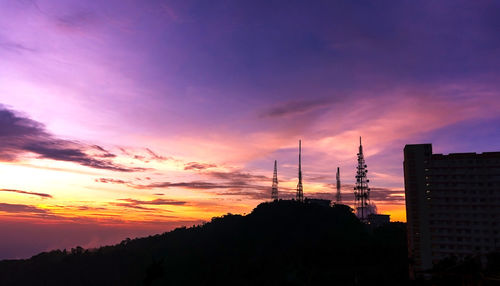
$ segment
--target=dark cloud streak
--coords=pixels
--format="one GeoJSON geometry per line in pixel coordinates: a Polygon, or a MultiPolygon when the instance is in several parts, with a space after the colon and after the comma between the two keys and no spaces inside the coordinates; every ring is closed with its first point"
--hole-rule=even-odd
{"type": "Polygon", "coordinates": [[[116,156],[98,145],[90,146],[77,142],[57,138],[46,130],[44,125],[27,117],[6,108],[0,104],[0,138],[3,142],[0,146],[0,160],[7,161],[14,161],[26,153],[31,153],[36,154],[40,158],[77,163],[81,165],[97,169],[102,169],[120,172],[127,172],[144,171],[144,168],[131,168],[115,164],[109,159],[116,156]],[[94,150],[100,151],[98,154],[90,154],[94,150]]]}
{"type": "Polygon", "coordinates": [[[181,201],[165,199],[156,199],[151,201],[137,200],[129,198],[125,199],[119,199],[120,201],[124,201],[126,202],[135,204],[140,205],[185,205],[188,203],[185,201],[181,201]]]}
{"type": "Polygon", "coordinates": [[[0,192],[11,192],[15,193],[31,195],[38,196],[44,198],[53,198],[52,195],[44,193],[39,193],[27,191],[20,190],[8,189],[0,189],[0,192]]]}
{"type": "Polygon", "coordinates": [[[164,161],[169,159],[171,159],[160,155],[159,155],[151,150],[152,149],[146,148],[146,150],[152,158],[153,159],[160,161],[164,161]]]}
{"type": "Polygon", "coordinates": [[[121,184],[128,184],[129,182],[122,180],[118,179],[106,178],[98,178],[100,179],[95,179],[96,182],[106,183],[121,184]]]}
{"type": "MultiPolygon", "coordinates": [[[[153,208],[149,208],[144,206],[166,206],[164,205],[182,206],[187,205],[187,202],[167,199],[157,199],[149,201],[139,200],[134,199],[130,198],[125,198],[127,199],[119,199],[120,202],[114,202],[110,203],[111,205],[116,206],[131,208],[140,210],[151,211],[156,210],[153,208]]],[[[171,211],[162,209],[162,211],[173,212],[171,211]]]]}
{"type": "Polygon", "coordinates": [[[215,171],[211,171],[213,172],[209,172],[203,173],[206,175],[212,178],[225,180],[232,181],[257,181],[270,180],[272,179],[268,177],[263,175],[254,175],[250,173],[246,173],[241,171],[223,172],[215,171]]]}
{"type": "Polygon", "coordinates": [[[203,170],[216,167],[218,166],[214,164],[201,163],[197,162],[190,162],[185,165],[184,170],[203,170]]]}
{"type": "Polygon", "coordinates": [[[331,103],[331,99],[315,99],[313,100],[302,100],[290,101],[283,104],[278,105],[260,112],[259,116],[263,118],[270,117],[283,117],[301,115],[312,111],[316,111],[320,109],[328,108],[331,103]]]}
{"type": "Polygon", "coordinates": [[[176,187],[180,188],[193,189],[208,190],[213,189],[236,188],[262,188],[259,186],[249,185],[245,182],[223,182],[219,183],[215,182],[197,181],[193,181],[189,182],[157,182],[145,185],[131,185],[131,187],[138,189],[142,189],[171,188],[176,187]]]}

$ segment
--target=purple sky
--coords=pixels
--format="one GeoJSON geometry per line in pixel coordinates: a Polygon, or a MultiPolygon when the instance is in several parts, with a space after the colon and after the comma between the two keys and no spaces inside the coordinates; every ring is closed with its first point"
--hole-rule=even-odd
{"type": "Polygon", "coordinates": [[[500,3],[493,1],[104,1],[55,1],[5,0],[0,2],[0,128],[0,223],[10,229],[8,238],[0,238],[0,258],[24,257],[46,249],[119,242],[122,238],[165,231],[174,226],[194,223],[228,212],[247,212],[268,197],[274,159],[278,160],[281,191],[292,192],[296,184],[298,138],[303,140],[304,195],[332,198],[336,167],[340,165],[346,201],[351,203],[358,138],[362,135],[374,200],[381,211],[390,213],[394,220],[405,220],[402,169],[402,148],[409,143],[432,143],[436,153],[500,151],[500,3]],[[83,225],[79,234],[65,240],[36,231],[55,229],[63,232],[75,224],[83,225]],[[24,238],[40,237],[35,245],[24,238]]]}

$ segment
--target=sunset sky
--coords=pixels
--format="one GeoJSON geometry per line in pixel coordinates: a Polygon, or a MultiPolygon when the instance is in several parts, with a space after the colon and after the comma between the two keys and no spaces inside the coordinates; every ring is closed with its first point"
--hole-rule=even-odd
{"type": "Polygon", "coordinates": [[[402,161],[404,144],[432,143],[435,153],[500,151],[500,1],[159,1],[72,1],[0,0],[0,258],[24,258],[53,248],[91,247],[118,242],[126,238],[160,233],[182,225],[190,226],[226,213],[249,213],[258,203],[269,200],[274,160],[278,160],[280,196],[291,199],[297,183],[298,140],[302,138],[304,187],[305,197],[334,199],[335,171],[340,166],[344,202],[352,205],[357,148],[362,135],[372,195],[380,213],[388,213],[394,221],[405,221],[402,161]]]}

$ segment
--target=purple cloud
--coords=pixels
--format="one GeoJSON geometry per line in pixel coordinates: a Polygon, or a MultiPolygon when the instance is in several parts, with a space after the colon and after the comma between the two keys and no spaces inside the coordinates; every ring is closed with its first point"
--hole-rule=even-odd
{"type": "Polygon", "coordinates": [[[100,179],[95,179],[95,182],[107,183],[120,184],[127,184],[130,182],[118,179],[108,178],[98,178],[100,179]]]}
{"type": "Polygon", "coordinates": [[[185,205],[188,203],[185,201],[181,201],[166,199],[157,199],[149,201],[139,200],[128,198],[126,199],[120,199],[120,201],[122,201],[133,204],[140,205],[185,205]]]}
{"type": "Polygon", "coordinates": [[[164,161],[172,158],[169,158],[159,155],[151,150],[152,149],[146,148],[147,153],[148,152],[152,159],[154,159],[160,161],[164,161]]]}
{"type": "Polygon", "coordinates": [[[10,213],[20,213],[41,214],[47,214],[50,213],[46,210],[38,208],[34,206],[20,204],[16,204],[0,203],[0,211],[10,213]]]}
{"type": "Polygon", "coordinates": [[[190,162],[186,164],[185,165],[184,170],[202,170],[216,167],[218,165],[212,164],[202,163],[194,162],[190,162]]]}
{"type": "Polygon", "coordinates": [[[255,185],[251,185],[246,182],[241,181],[225,182],[219,183],[215,182],[197,181],[192,181],[188,182],[157,182],[149,184],[143,185],[131,185],[131,187],[138,189],[158,189],[176,188],[197,189],[201,190],[222,189],[230,189],[239,188],[237,189],[246,188],[244,189],[254,188],[258,189],[263,187],[255,185]]]}
{"type": "MultiPolygon", "coordinates": [[[[120,202],[112,202],[109,204],[116,206],[131,208],[139,210],[149,211],[156,210],[153,208],[149,208],[145,206],[161,206],[168,205],[181,206],[189,204],[185,201],[180,201],[168,199],[157,199],[149,201],[132,199],[133,198],[127,198],[125,199],[119,199],[120,202]]],[[[163,210],[162,211],[172,212],[173,211],[163,210]]]]}
{"type": "Polygon", "coordinates": [[[291,101],[277,105],[271,108],[266,109],[260,113],[260,117],[285,117],[290,116],[301,115],[309,112],[316,111],[316,112],[320,109],[328,109],[332,103],[332,99],[314,99],[310,100],[297,100],[291,101]]]}
{"type": "Polygon", "coordinates": [[[271,180],[271,178],[263,175],[255,175],[247,172],[239,171],[222,172],[218,171],[211,171],[209,172],[205,172],[204,175],[205,175],[212,178],[225,180],[234,182],[237,181],[247,181],[245,182],[254,181],[262,181],[267,180],[267,181],[271,180]]]}
{"type": "Polygon", "coordinates": [[[67,14],[60,16],[54,18],[57,28],[58,27],[63,30],[68,31],[72,31],[79,30],[83,28],[96,21],[96,17],[95,14],[89,11],[82,10],[78,10],[67,14]]]}
{"type": "Polygon", "coordinates": [[[120,172],[129,172],[142,171],[145,169],[139,168],[130,168],[116,164],[106,158],[112,158],[115,156],[99,146],[88,146],[78,142],[57,138],[46,130],[44,125],[31,119],[6,108],[0,105],[0,138],[3,142],[0,146],[0,160],[7,161],[14,161],[19,157],[27,153],[31,153],[35,154],[40,158],[62,161],[73,162],[85,166],[98,169],[103,169],[120,172]],[[94,156],[87,153],[92,149],[97,149],[101,153],[94,156]]]}

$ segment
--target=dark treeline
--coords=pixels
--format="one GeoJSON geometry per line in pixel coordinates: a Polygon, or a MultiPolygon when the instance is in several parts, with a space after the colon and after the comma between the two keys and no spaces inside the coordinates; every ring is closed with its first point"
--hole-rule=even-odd
{"type": "Polygon", "coordinates": [[[393,223],[374,229],[367,229],[352,213],[349,207],[343,206],[328,207],[291,201],[261,203],[251,214],[245,216],[229,214],[202,225],[189,228],[182,228],[160,235],[123,241],[119,245],[103,247],[89,251],[78,247],[67,252],[58,250],[40,254],[26,260],[0,261],[0,285],[222,285],[408,285],[408,268],[405,225],[401,223],[393,223]]]}
{"type": "Polygon", "coordinates": [[[203,225],[189,228],[182,228],[160,235],[124,241],[118,245],[103,247],[92,251],[76,248],[66,253],[60,250],[40,254],[27,260],[7,261],[0,262],[0,285],[327,285],[389,285],[399,285],[407,279],[406,244],[404,224],[393,224],[370,232],[357,220],[348,207],[340,206],[331,208],[312,204],[304,204],[293,201],[281,201],[261,204],[249,215],[225,215],[203,225]]]}

